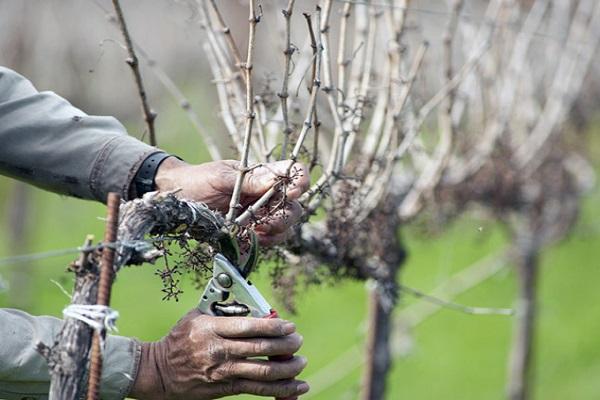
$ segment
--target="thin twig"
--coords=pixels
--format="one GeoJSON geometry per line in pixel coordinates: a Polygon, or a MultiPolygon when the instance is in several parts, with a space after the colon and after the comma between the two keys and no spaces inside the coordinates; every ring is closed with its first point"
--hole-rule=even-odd
{"type": "Polygon", "coordinates": [[[287,149],[289,141],[289,137],[292,132],[289,121],[288,99],[289,95],[288,89],[292,56],[295,51],[295,47],[292,46],[291,39],[291,17],[292,17],[295,0],[288,0],[287,8],[282,10],[282,13],[285,20],[285,48],[283,52],[284,56],[284,67],[282,85],[281,91],[278,93],[281,103],[281,107],[283,119],[283,138],[281,147],[281,151],[279,159],[282,160],[287,156],[287,149]]]}
{"type": "MultiPolygon", "coordinates": [[[[313,117],[316,107],[317,95],[321,85],[320,77],[321,73],[321,57],[323,48],[321,40],[321,36],[320,29],[317,29],[316,34],[314,34],[310,15],[304,14],[307,21],[309,32],[311,32],[311,37],[315,36],[315,43],[316,51],[314,55],[313,67],[315,72],[311,88],[310,98],[308,103],[306,117],[297,141],[291,154],[290,159],[294,162],[296,161],[308,133],[312,126],[313,117]]],[[[319,28],[321,20],[321,8],[317,5],[316,14],[316,24],[319,28]]],[[[290,170],[292,165],[289,166],[288,170],[290,170]]]]}
{"type": "MultiPolygon", "coordinates": [[[[401,218],[405,220],[416,215],[423,205],[422,198],[431,194],[432,189],[437,186],[442,176],[443,171],[449,162],[456,132],[456,126],[452,118],[452,114],[454,106],[455,91],[453,88],[446,97],[444,106],[440,107],[438,120],[439,120],[440,137],[432,159],[425,165],[410,191],[398,207],[401,218]]],[[[453,48],[459,14],[464,4],[464,0],[452,0],[452,13],[443,36],[444,50],[443,49],[444,78],[447,86],[451,86],[454,73],[453,62],[453,48]]]]}
{"type": "MultiPolygon", "coordinates": [[[[320,79],[321,71],[321,56],[323,47],[322,45],[320,29],[317,29],[315,36],[317,51],[313,61],[316,73],[313,83],[309,102],[307,106],[306,116],[297,141],[289,157],[290,163],[286,171],[285,177],[289,177],[291,171],[297,159],[307,135],[312,126],[313,117],[316,106],[317,95],[321,85],[320,79]]],[[[253,215],[255,215],[259,208],[267,204],[274,194],[278,192],[284,180],[279,180],[253,204],[246,209],[239,217],[235,219],[235,224],[243,224],[253,215]]],[[[321,21],[321,8],[317,6],[316,13],[316,25],[320,27],[321,21]]],[[[309,29],[312,30],[312,22],[310,16],[305,15],[309,29]]]]}
{"type": "Polygon", "coordinates": [[[227,51],[220,42],[218,35],[210,17],[210,13],[205,0],[197,0],[201,26],[205,31],[207,36],[204,45],[204,49],[207,55],[207,59],[213,75],[216,86],[223,119],[229,135],[238,153],[241,156],[243,149],[242,145],[243,141],[239,128],[244,123],[241,119],[242,113],[242,104],[245,104],[245,99],[238,81],[235,76],[239,72],[237,67],[232,68],[227,56],[227,51]],[[232,72],[235,68],[236,72],[232,72]]]}
{"type": "MultiPolygon", "coordinates": [[[[392,147],[391,151],[387,150],[387,155],[384,160],[383,166],[373,169],[365,179],[364,188],[362,189],[366,196],[359,214],[356,221],[361,221],[365,219],[374,208],[378,205],[379,201],[389,189],[388,183],[393,171],[397,160],[392,147]]],[[[385,141],[381,141],[385,149],[385,143],[392,144],[396,139],[392,133],[401,113],[404,109],[407,103],[415,81],[422,67],[429,44],[425,41],[419,48],[410,68],[409,76],[406,82],[402,87],[394,105],[389,112],[385,128],[388,132],[384,134],[385,141]]]]}
{"type": "MultiPolygon", "coordinates": [[[[213,137],[201,121],[201,118],[191,105],[181,89],[177,86],[173,80],[158,63],[158,62],[149,55],[139,43],[132,39],[132,43],[135,49],[141,58],[145,60],[148,67],[155,75],[158,80],[175,100],[186,114],[195,129],[202,139],[210,155],[212,160],[218,160],[222,159],[221,153],[213,137]]],[[[107,15],[109,22],[118,25],[118,21],[114,16],[110,15],[108,10],[97,0],[93,3],[107,15]]]]}
{"type": "MultiPolygon", "coordinates": [[[[327,0],[325,4],[326,11],[323,15],[321,25],[322,42],[323,84],[323,92],[326,94],[330,112],[334,122],[334,138],[331,151],[328,152],[329,159],[324,175],[331,175],[335,167],[336,156],[343,130],[343,126],[340,111],[342,108],[340,103],[342,96],[339,95],[340,90],[333,84],[329,36],[330,27],[329,20],[331,12],[331,0],[327,0]]],[[[344,12],[341,23],[340,42],[340,47],[338,57],[342,60],[340,65],[338,66],[341,70],[345,70],[345,64],[343,64],[345,40],[347,20],[350,15],[350,5],[344,7],[344,12]]],[[[343,76],[339,76],[340,82],[343,82],[343,76]]],[[[315,143],[318,139],[318,133],[315,136],[315,143]]],[[[318,143],[317,142],[314,147],[317,151],[318,143]]],[[[312,157],[317,157],[314,153],[312,157]]]]}
{"type": "Polygon", "coordinates": [[[504,79],[498,98],[498,112],[495,118],[489,118],[484,130],[482,137],[472,154],[468,159],[459,163],[455,168],[451,168],[444,180],[452,184],[462,181],[476,172],[489,157],[488,157],[499,137],[504,133],[513,114],[514,107],[525,69],[528,53],[534,32],[540,26],[549,3],[545,1],[538,0],[533,5],[524,23],[515,40],[515,44],[507,68],[507,75],[504,79]]]}
{"type": "Polygon", "coordinates": [[[255,0],[250,0],[249,5],[249,23],[248,46],[247,57],[243,69],[245,74],[246,90],[246,118],[243,149],[237,179],[233,191],[226,219],[229,223],[237,216],[237,210],[241,207],[240,200],[243,182],[248,168],[248,162],[253,125],[253,122],[255,118],[253,89],[252,80],[253,57],[255,42],[255,34],[256,26],[260,19],[257,15],[255,9],[255,0]]]}
{"type": "Polygon", "coordinates": [[[360,129],[361,124],[364,118],[364,110],[367,103],[371,79],[374,73],[373,66],[375,63],[375,59],[377,44],[376,38],[378,32],[379,20],[382,14],[377,12],[372,12],[369,21],[369,25],[365,49],[365,54],[356,101],[353,107],[353,111],[348,121],[348,126],[342,136],[342,141],[340,146],[338,163],[336,173],[339,174],[346,163],[360,129]]]}
{"type": "MultiPolygon", "coordinates": [[[[216,0],[210,0],[210,3],[215,14],[221,30],[225,38],[228,45],[236,66],[243,72],[244,66],[243,68],[242,58],[239,50],[232,35],[231,30],[225,21],[218,7],[216,0]]],[[[245,80],[246,78],[246,74],[242,72],[241,77],[245,80]]]]}
{"type": "MultiPolygon", "coordinates": [[[[348,39],[347,37],[348,33],[348,22],[351,15],[352,3],[345,3],[342,9],[341,16],[338,49],[337,59],[338,73],[338,80],[337,89],[342,93],[346,93],[346,72],[348,64],[346,60],[346,46],[348,39]]],[[[337,105],[341,107],[341,101],[339,101],[337,105]]]]}
{"type": "Polygon", "coordinates": [[[145,122],[149,133],[149,141],[152,146],[157,146],[154,123],[157,115],[154,111],[152,111],[148,103],[147,96],[144,86],[139,66],[139,62],[135,51],[133,43],[128,30],[123,12],[121,8],[119,0],[112,0],[113,5],[115,10],[120,29],[124,39],[128,54],[126,62],[130,67],[132,71],[140,99],[145,122]]]}
{"type": "Polygon", "coordinates": [[[214,82],[217,89],[218,98],[221,111],[221,117],[233,144],[240,155],[242,152],[242,145],[230,101],[227,93],[227,89],[219,67],[217,62],[213,56],[214,50],[210,42],[208,42],[203,45],[204,50],[207,55],[207,60],[214,77],[214,82]]]}
{"type": "Polygon", "coordinates": [[[181,90],[158,63],[153,59],[140,47],[134,43],[141,58],[145,59],[150,70],[153,71],[157,78],[163,85],[167,91],[177,102],[181,108],[186,114],[192,125],[201,138],[212,160],[217,161],[223,158],[215,139],[209,130],[201,121],[199,114],[195,111],[190,102],[186,97],[181,90]]]}
{"type": "Polygon", "coordinates": [[[343,105],[347,112],[342,114],[343,128],[335,156],[336,158],[334,170],[334,174],[339,174],[343,168],[348,150],[356,133],[357,119],[359,124],[362,119],[362,110],[365,103],[366,94],[365,80],[368,88],[368,81],[370,78],[370,68],[372,61],[369,59],[374,50],[374,41],[377,25],[372,18],[368,18],[369,10],[364,4],[356,7],[354,30],[354,39],[361,44],[353,56],[351,73],[348,82],[345,101],[343,105]]]}
{"type": "Polygon", "coordinates": [[[543,157],[539,157],[539,153],[555,132],[557,127],[566,116],[568,108],[574,99],[574,93],[578,92],[597,47],[600,42],[600,7],[594,2],[584,0],[579,2],[572,24],[568,39],[557,69],[553,83],[545,105],[527,141],[516,151],[515,159],[521,169],[527,169],[529,174],[538,167],[543,157]],[[588,37],[588,42],[584,44],[580,41],[588,37]],[[595,7],[590,19],[591,7],[595,7]],[[589,23],[585,26],[585,21],[589,18],[589,23]]]}

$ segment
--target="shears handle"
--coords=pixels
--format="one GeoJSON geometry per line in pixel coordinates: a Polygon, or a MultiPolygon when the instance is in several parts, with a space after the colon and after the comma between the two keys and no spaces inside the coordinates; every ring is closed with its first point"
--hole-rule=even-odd
{"type": "MultiPolygon", "coordinates": [[[[293,358],[293,354],[286,354],[288,355],[283,355],[269,356],[268,359],[272,361],[287,361],[292,359],[293,358]]],[[[276,310],[272,309],[270,314],[264,318],[272,319],[276,318],[280,318],[276,310]]],[[[296,400],[299,398],[295,396],[294,397],[280,398],[276,398],[276,400],[296,400]]]]}

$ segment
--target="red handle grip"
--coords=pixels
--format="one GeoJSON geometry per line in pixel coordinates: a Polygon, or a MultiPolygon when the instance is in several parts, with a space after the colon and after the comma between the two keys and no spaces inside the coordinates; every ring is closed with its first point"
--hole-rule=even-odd
{"type": "MultiPolygon", "coordinates": [[[[287,361],[293,358],[293,354],[286,354],[288,355],[283,355],[269,356],[268,359],[272,361],[287,361]]],[[[272,319],[275,318],[279,318],[279,316],[276,310],[272,309],[270,314],[264,318],[272,319]]],[[[294,397],[280,398],[276,398],[276,400],[296,400],[299,398],[295,396],[294,397]]]]}

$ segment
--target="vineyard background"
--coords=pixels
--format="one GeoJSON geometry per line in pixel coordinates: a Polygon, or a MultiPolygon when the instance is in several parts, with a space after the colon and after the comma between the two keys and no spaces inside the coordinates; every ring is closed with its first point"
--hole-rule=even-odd
{"type": "MultiPolygon", "coordinates": [[[[92,1],[0,1],[0,63],[27,75],[40,88],[58,92],[88,113],[117,116],[134,136],[143,130],[133,86],[119,46],[119,33],[92,1]]],[[[597,284],[600,280],[600,247],[600,191],[596,190],[586,198],[579,223],[568,239],[543,253],[537,363],[535,399],[592,398],[600,391],[600,347],[595,333],[600,327],[597,284]]],[[[389,398],[503,399],[511,320],[501,316],[471,316],[443,309],[395,340],[396,362],[389,380],[389,398]]],[[[361,351],[365,333],[365,292],[362,284],[346,282],[335,288],[310,288],[298,298],[298,316],[293,317],[305,338],[303,353],[311,362],[303,376],[314,388],[308,399],[355,398],[359,383],[361,351]]],[[[87,232],[101,238],[103,206],[54,195],[0,177],[0,204],[1,210],[0,259],[11,255],[74,247],[87,232]],[[14,229],[22,222],[22,231],[14,229]]],[[[166,1],[134,7],[132,1],[123,1],[132,34],[181,86],[210,129],[222,129],[214,117],[217,107],[199,42],[199,30],[184,24],[189,11],[180,2],[166,1]],[[153,29],[145,29],[151,20],[153,29]]],[[[405,233],[410,258],[402,274],[403,284],[429,292],[471,264],[502,251],[508,238],[499,226],[472,214],[459,219],[442,236],[415,226],[405,233]]],[[[120,273],[113,294],[113,307],[120,311],[119,333],[147,340],[158,339],[184,312],[196,305],[199,291],[187,284],[179,303],[161,301],[161,283],[150,267],[128,269],[120,273]]],[[[64,268],[74,254],[13,265],[0,265],[0,276],[11,288],[0,292],[0,307],[20,307],[34,314],[59,315],[68,300],[54,282],[70,287],[64,268]]],[[[209,159],[184,115],[153,78],[147,78],[152,103],[159,112],[157,127],[161,147],[193,163],[209,159]]],[[[508,265],[495,276],[457,298],[460,303],[485,306],[510,306],[515,294],[514,270],[508,265]]],[[[600,125],[595,123],[589,132],[590,156],[600,170],[600,125]]],[[[261,267],[261,277],[253,279],[269,298],[268,264],[261,267]]],[[[416,300],[403,295],[397,314],[414,312],[416,300]]],[[[432,26],[443,24],[444,14],[427,13],[432,26]]],[[[418,2],[423,10],[445,9],[432,2],[418,2]]]]}

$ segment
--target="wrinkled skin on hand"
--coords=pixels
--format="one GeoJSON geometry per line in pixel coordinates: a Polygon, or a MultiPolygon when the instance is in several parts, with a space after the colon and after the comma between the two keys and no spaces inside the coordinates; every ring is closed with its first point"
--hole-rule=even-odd
{"type": "MultiPolygon", "coordinates": [[[[204,202],[211,208],[227,213],[238,172],[239,161],[227,160],[211,162],[198,165],[191,165],[170,156],[160,165],[155,178],[157,189],[161,191],[180,189],[179,196],[186,199],[204,202]]],[[[290,182],[287,186],[285,207],[269,217],[264,224],[258,225],[255,230],[261,245],[272,245],[284,241],[287,235],[288,229],[298,221],[302,214],[302,208],[297,200],[309,187],[309,175],[306,167],[301,164],[297,163],[292,166],[290,182]]],[[[276,183],[278,179],[285,176],[291,161],[283,160],[262,165],[247,172],[242,187],[240,202],[244,208],[256,201],[276,183]]],[[[273,197],[272,201],[281,201],[273,197]]]]}
{"type": "Polygon", "coordinates": [[[255,358],[275,355],[294,354],[302,345],[302,337],[296,333],[294,324],[280,319],[263,319],[239,317],[214,317],[203,315],[197,310],[189,312],[161,341],[142,344],[142,353],[138,374],[129,397],[140,399],[193,399],[197,400],[217,398],[244,393],[262,396],[291,397],[306,393],[309,389],[307,383],[293,379],[306,367],[306,359],[295,355],[290,361],[271,361],[255,358]]]}

